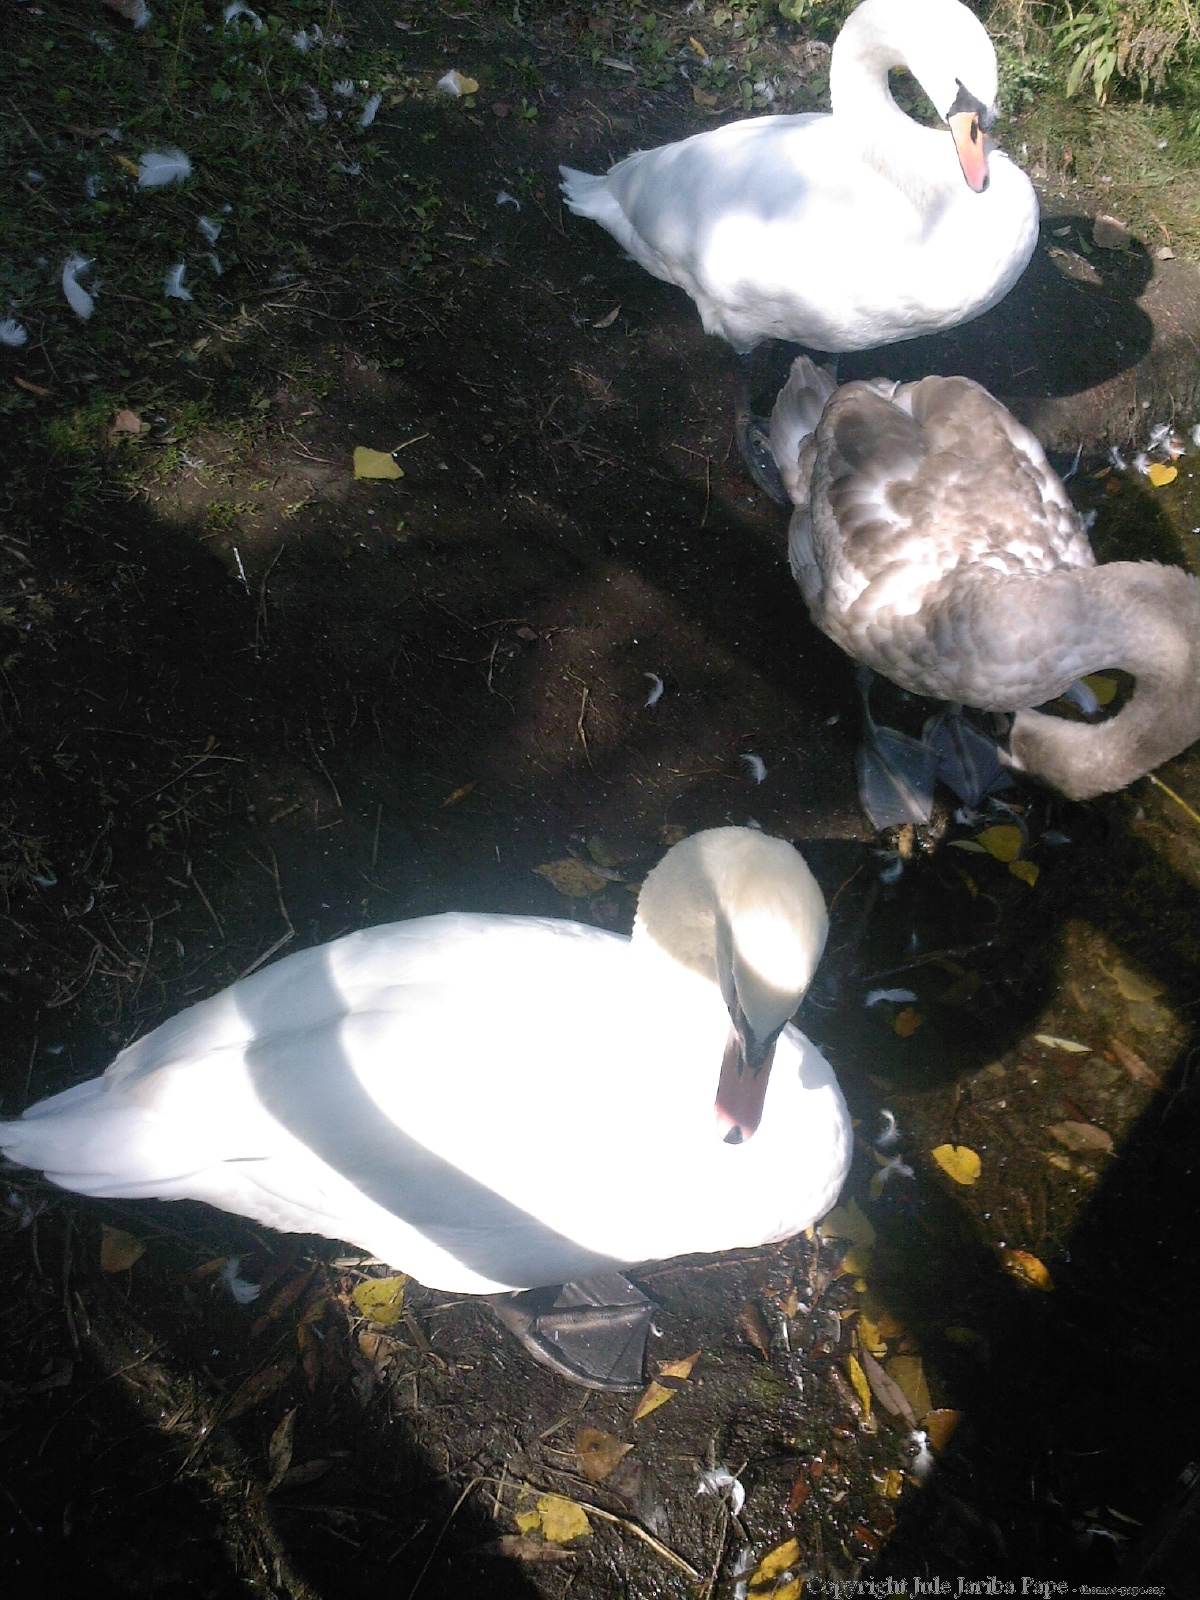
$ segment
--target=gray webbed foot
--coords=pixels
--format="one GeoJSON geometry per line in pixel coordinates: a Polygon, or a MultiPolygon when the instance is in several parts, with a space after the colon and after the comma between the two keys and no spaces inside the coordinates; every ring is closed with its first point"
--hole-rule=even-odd
{"type": "Polygon", "coordinates": [[[645,1347],[653,1311],[652,1303],[619,1273],[607,1273],[563,1285],[493,1297],[491,1303],[499,1320],[517,1337],[534,1359],[569,1380],[593,1389],[628,1391],[642,1387],[645,1347]]]}

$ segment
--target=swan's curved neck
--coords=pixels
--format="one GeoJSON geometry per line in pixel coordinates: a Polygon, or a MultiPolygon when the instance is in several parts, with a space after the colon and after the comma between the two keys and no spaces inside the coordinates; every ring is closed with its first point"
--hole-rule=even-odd
{"type": "MultiPolygon", "coordinates": [[[[1072,798],[1085,799],[1123,787],[1200,739],[1200,581],[1180,569],[1149,563],[1121,562],[1054,575],[1060,594],[1065,581],[1075,590],[1071,606],[1052,605],[1047,614],[1047,635],[1058,642],[1064,671],[1071,680],[1106,667],[1118,667],[1136,678],[1134,694],[1116,716],[1098,725],[1079,724],[1027,709],[1017,713],[1009,740],[1015,765],[1045,780],[1072,798]]],[[[1037,617],[1036,585],[1031,585],[1027,616],[1037,617]]],[[[1061,693],[1066,680],[1052,690],[1061,693]]]]}
{"type": "Polygon", "coordinates": [[[888,78],[890,69],[910,66],[893,8],[869,0],[852,13],[835,42],[830,63],[831,108],[840,129],[855,142],[863,159],[920,205],[931,195],[959,187],[963,181],[948,131],[922,126],[900,109],[892,95],[888,78]]]}

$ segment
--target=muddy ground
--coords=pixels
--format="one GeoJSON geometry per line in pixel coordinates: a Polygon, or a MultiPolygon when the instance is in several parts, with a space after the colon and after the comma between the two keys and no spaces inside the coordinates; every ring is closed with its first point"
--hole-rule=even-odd
{"type": "MultiPolygon", "coordinates": [[[[386,1329],[364,1323],[350,1296],[378,1267],[323,1241],[281,1239],[198,1207],[72,1202],[21,1174],[6,1174],[0,1321],[0,1565],[7,1593],[175,1596],[726,1595],[765,1552],[795,1538],[794,1568],[811,1582],[850,1577],[1111,1580],[1199,1453],[1195,1007],[1200,995],[1200,826],[1150,782],[1083,808],[1024,793],[1023,879],[946,818],[912,849],[871,835],[854,792],[856,701],[849,663],[810,627],[785,567],[781,513],[746,482],[731,444],[727,358],[681,294],[651,279],[556,201],[557,161],[588,167],[706,124],[707,108],[682,89],[589,61],[586,13],[408,12],[363,1],[342,14],[356,36],[403,42],[414,88],[379,114],[378,194],[438,192],[437,224],[395,260],[313,212],[314,251],[360,281],[347,297],[287,276],[191,349],[203,425],[148,415],[145,436],[59,446],[11,477],[1,689],[6,754],[0,957],[4,1114],[102,1069],[120,1044],[269,957],[370,923],[450,908],[571,915],[626,930],[638,878],[681,830],[751,820],[800,844],[832,902],[831,947],[800,1021],[836,1066],[860,1128],[849,1189],[877,1236],[843,1271],[844,1239],[652,1267],[637,1278],[660,1305],[655,1358],[701,1357],[667,1405],[634,1424],[634,1398],[585,1396],[529,1363],[480,1305],[410,1288],[403,1319],[386,1329]],[[865,1315],[895,1354],[920,1357],[932,1410],[959,1415],[930,1475],[918,1475],[908,1425],[858,1401],[846,1373],[865,1315]],[[590,1534],[563,1552],[514,1521],[547,1491],[597,1507],[590,1534]],[[573,1450],[582,1423],[633,1445],[615,1477],[590,1483],[573,1450]],[[605,886],[569,902],[535,868],[575,855],[605,869],[605,886]],[[871,1188],[882,1107],[896,1115],[911,1177],[871,1188]],[[354,481],[349,456],[355,444],[399,452],[401,481],[354,481]],[[432,92],[448,66],[497,74],[471,107],[432,92]],[[980,1181],[956,1185],[930,1156],[944,1142],[979,1153],[980,1181]],[[739,1472],[746,1507],[696,1493],[701,1467],[739,1472]],[[100,1270],[104,1226],[146,1246],[129,1268],[100,1270]],[[215,1270],[232,1255],[260,1297],[237,1306],[215,1270]],[[1014,1276],[1012,1250],[1040,1260],[1053,1289],[1014,1276]],[[903,986],[915,1000],[864,1006],[870,989],[903,986]],[[1049,1131],[1067,1124],[1101,1134],[1079,1149],[1049,1131]]],[[[1103,199],[1041,169],[1044,246],[1005,305],[958,333],[844,361],[843,376],[965,371],[1011,401],[1067,459],[1084,444],[1079,503],[1096,507],[1099,553],[1197,563],[1191,456],[1167,490],[1104,467],[1103,446],[1143,444],[1152,422],[1196,422],[1200,278],[1192,261],[1085,249],[1103,199]]],[[[1200,756],[1189,751],[1160,775],[1182,799],[1200,805],[1200,756]]],[[[1195,1594],[1195,1561],[1163,1557],[1175,1595],[1195,1594]]],[[[764,398],[787,359],[762,352],[764,398]]]]}

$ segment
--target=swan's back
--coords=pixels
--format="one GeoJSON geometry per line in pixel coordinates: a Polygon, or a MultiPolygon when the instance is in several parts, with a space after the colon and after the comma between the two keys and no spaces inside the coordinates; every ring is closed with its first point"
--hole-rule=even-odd
{"type": "Polygon", "coordinates": [[[808,501],[795,516],[789,538],[793,568],[814,621],[849,654],[913,691],[979,706],[1012,709],[1030,676],[1031,650],[1019,617],[1022,586],[1030,577],[1095,565],[1081,521],[1037,439],[980,386],[966,379],[931,377],[912,384],[851,383],[838,390],[825,409],[809,454],[808,501]]]}

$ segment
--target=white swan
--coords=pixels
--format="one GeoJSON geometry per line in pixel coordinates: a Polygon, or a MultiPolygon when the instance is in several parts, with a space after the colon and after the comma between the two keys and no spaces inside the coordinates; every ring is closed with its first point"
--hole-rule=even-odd
{"type": "Polygon", "coordinates": [[[765,117],[739,121],[667,146],[633,154],[600,176],[561,168],[568,208],[601,224],[649,272],[684,289],[696,303],[705,328],[745,354],[766,338],[788,339],[828,353],[861,350],[953,327],[987,311],[1010,290],[1028,263],[1038,236],[1038,201],[1026,175],[982,136],[996,115],[997,75],[995,51],[982,25],[959,0],[865,0],[848,18],[833,47],[830,74],[831,113],[765,117]],[[952,133],[920,125],[898,109],[886,77],[891,67],[908,67],[952,133]]]}
{"type": "Polygon", "coordinates": [[[1037,439],[982,387],[964,378],[929,377],[908,385],[881,380],[842,386],[802,355],[796,362],[772,413],[771,448],[794,508],[789,531],[789,560],[813,622],[851,656],[913,693],[989,711],[1016,712],[1009,735],[1009,764],[1079,801],[1121,788],[1200,739],[1200,580],[1175,567],[1125,560],[1098,567],[1081,521],[1037,439]],[[1092,725],[1029,709],[1053,700],[1084,675],[1106,668],[1120,668],[1136,679],[1134,693],[1114,717],[1092,725]]]}
{"type": "Polygon", "coordinates": [[[720,828],[678,843],[644,881],[632,941],[568,920],[453,914],[375,927],[284,959],[175,1017],[123,1051],[104,1075],[51,1097],[0,1127],[0,1150],[68,1189],[92,1196],[194,1198],[279,1229],[348,1240],[435,1288],[479,1294],[587,1279],[635,1262],[785,1239],[819,1218],[837,1197],[852,1153],[849,1118],[831,1067],[788,1021],[808,986],[824,945],[828,921],[819,887],[792,846],[747,829],[720,828]]]}

